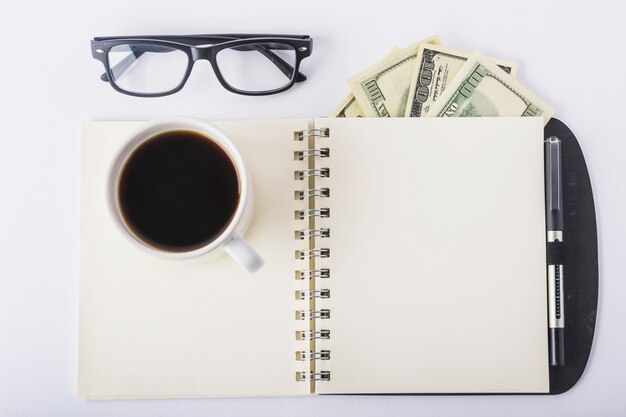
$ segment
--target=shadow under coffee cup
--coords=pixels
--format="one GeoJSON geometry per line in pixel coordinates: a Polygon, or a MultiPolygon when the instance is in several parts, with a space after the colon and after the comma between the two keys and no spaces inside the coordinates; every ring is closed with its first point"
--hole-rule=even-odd
{"type": "Polygon", "coordinates": [[[183,118],[175,118],[152,121],[131,136],[112,162],[107,185],[107,199],[115,224],[135,244],[142,249],[157,256],[173,259],[188,259],[210,254],[222,249],[232,256],[246,270],[253,272],[262,265],[262,259],[242,238],[251,220],[253,208],[252,188],[248,170],[239,151],[226,135],[213,125],[199,120],[183,118]]]}

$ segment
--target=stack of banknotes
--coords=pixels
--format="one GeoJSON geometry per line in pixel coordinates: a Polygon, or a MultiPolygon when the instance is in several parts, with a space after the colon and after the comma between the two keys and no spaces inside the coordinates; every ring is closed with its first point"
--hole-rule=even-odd
{"type": "Polygon", "coordinates": [[[542,117],[547,124],[555,110],[516,80],[517,64],[497,58],[489,58],[477,52],[470,53],[442,47],[438,36],[432,36],[403,49],[395,48],[382,60],[348,79],[351,92],[330,117],[466,117],[531,116],[542,117]]]}

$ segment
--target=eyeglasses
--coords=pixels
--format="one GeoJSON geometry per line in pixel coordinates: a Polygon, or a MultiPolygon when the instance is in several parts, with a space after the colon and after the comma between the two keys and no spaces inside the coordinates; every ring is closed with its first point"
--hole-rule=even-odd
{"type": "Polygon", "coordinates": [[[308,78],[299,71],[301,60],[311,55],[312,47],[312,40],[309,36],[287,35],[245,35],[241,34],[215,35],[202,34],[185,36],[96,37],[91,42],[92,56],[104,64],[105,72],[100,79],[111,84],[114,89],[125,94],[142,97],[157,97],[172,94],[182,89],[188,78],[196,61],[208,59],[221,85],[231,92],[244,95],[267,95],[282,92],[292,87],[295,83],[304,81],[308,78]]]}

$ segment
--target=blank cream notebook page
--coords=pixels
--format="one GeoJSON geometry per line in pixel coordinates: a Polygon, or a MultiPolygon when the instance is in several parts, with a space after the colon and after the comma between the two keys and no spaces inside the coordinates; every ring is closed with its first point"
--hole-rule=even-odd
{"type": "Polygon", "coordinates": [[[254,121],[216,122],[239,147],[250,169],[255,195],[255,213],[246,239],[265,259],[265,265],[254,274],[247,273],[228,256],[197,262],[162,260],[138,250],[116,230],[106,209],[105,182],[107,171],[116,151],[141,122],[94,122],[84,124],[82,142],[79,367],[79,392],[89,398],[138,398],[216,396],[305,395],[309,393],[309,384],[296,382],[294,353],[298,348],[294,335],[298,327],[293,314],[300,304],[294,298],[294,251],[298,246],[294,238],[293,153],[298,144],[293,141],[293,131],[308,128],[307,120],[285,120],[281,121],[254,121]]]}
{"type": "Polygon", "coordinates": [[[317,363],[318,369],[330,371],[330,380],[316,383],[317,393],[480,393],[547,392],[549,388],[547,332],[543,162],[543,124],[540,118],[428,118],[420,119],[316,119],[316,127],[329,127],[331,137],[318,140],[330,149],[330,157],[318,163],[330,168],[331,177],[323,180],[331,195],[319,203],[330,208],[331,216],[317,224],[331,229],[330,239],[319,243],[330,248],[331,258],[319,260],[319,265],[331,268],[331,299],[318,301],[317,308],[330,308],[331,318],[320,324],[331,330],[332,339],[319,342],[317,349],[330,349],[331,359],[317,363]]]}

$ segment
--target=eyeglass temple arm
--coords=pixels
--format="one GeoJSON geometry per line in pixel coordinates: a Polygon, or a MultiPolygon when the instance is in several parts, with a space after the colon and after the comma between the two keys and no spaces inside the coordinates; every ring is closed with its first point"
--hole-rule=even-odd
{"type": "MultiPolygon", "coordinates": [[[[268,49],[260,45],[254,46],[244,45],[240,47],[234,47],[235,50],[247,50],[256,49],[273,63],[286,77],[291,78],[294,68],[285,61],[279,56],[268,49]]],[[[121,75],[138,59],[147,51],[133,51],[114,66],[110,68],[112,73],[116,79],[121,75]]],[[[306,81],[307,77],[299,71],[296,75],[296,82],[306,81]]],[[[100,77],[101,81],[109,82],[108,74],[105,72],[100,77]]],[[[170,52],[161,50],[157,47],[152,52],[170,52]]]]}
{"type": "MultiPolygon", "coordinates": [[[[135,61],[141,57],[145,51],[133,51],[109,70],[112,71],[111,72],[116,79],[124,73],[135,61]]],[[[101,81],[109,82],[109,78],[106,72],[100,76],[101,81]]]]}
{"type": "MultiPolygon", "coordinates": [[[[258,51],[272,62],[287,78],[291,79],[293,74],[294,68],[285,61],[279,56],[273,52],[269,49],[261,45],[245,45],[240,48],[235,47],[232,49],[239,50],[249,50],[254,49],[258,51]]],[[[300,72],[296,73],[296,82],[301,82],[306,80],[308,78],[300,72]]]]}

